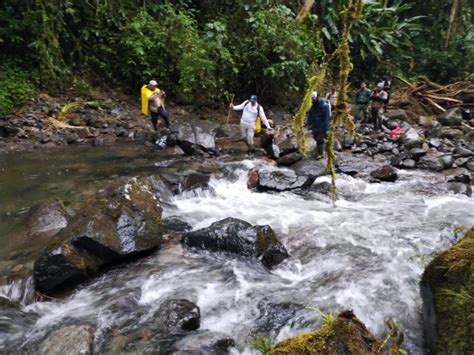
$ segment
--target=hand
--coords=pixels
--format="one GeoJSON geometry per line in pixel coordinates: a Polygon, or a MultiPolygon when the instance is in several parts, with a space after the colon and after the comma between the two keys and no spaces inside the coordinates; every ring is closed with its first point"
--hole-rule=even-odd
{"type": "Polygon", "coordinates": [[[269,131],[273,131],[272,127],[267,127],[266,130],[269,131]]]}

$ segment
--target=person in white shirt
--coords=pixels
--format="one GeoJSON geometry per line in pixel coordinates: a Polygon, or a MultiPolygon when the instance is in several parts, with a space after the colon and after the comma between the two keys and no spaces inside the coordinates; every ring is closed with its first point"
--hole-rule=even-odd
{"type": "Polygon", "coordinates": [[[254,133],[255,135],[257,117],[261,117],[260,118],[263,124],[269,131],[271,128],[266,117],[263,107],[257,102],[257,95],[252,95],[249,100],[245,101],[239,105],[230,104],[231,108],[236,111],[241,110],[243,111],[240,122],[241,133],[242,139],[246,141],[251,153],[254,149],[254,133]]]}

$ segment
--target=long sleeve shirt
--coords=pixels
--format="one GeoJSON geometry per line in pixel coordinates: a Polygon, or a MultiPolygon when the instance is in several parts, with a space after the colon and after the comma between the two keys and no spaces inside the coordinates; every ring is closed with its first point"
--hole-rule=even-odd
{"type": "Polygon", "coordinates": [[[322,134],[326,134],[329,129],[330,121],[331,109],[331,105],[329,101],[325,99],[320,99],[313,103],[313,104],[309,111],[308,116],[308,123],[311,127],[312,131],[322,134]]]}
{"type": "Polygon", "coordinates": [[[385,103],[386,103],[388,98],[388,94],[384,91],[382,90],[378,92],[377,91],[373,91],[371,95],[370,99],[372,102],[372,107],[375,108],[380,108],[384,107],[385,103]]]}
{"type": "Polygon", "coordinates": [[[267,119],[264,111],[262,106],[257,103],[254,106],[248,99],[239,105],[232,106],[235,111],[243,110],[241,120],[242,123],[251,124],[255,124],[258,116],[260,116],[261,120],[265,127],[269,128],[270,126],[267,119]]]}
{"type": "Polygon", "coordinates": [[[362,104],[366,105],[369,103],[371,95],[371,91],[370,90],[366,88],[367,89],[359,89],[356,93],[356,103],[358,104],[362,104]]]}

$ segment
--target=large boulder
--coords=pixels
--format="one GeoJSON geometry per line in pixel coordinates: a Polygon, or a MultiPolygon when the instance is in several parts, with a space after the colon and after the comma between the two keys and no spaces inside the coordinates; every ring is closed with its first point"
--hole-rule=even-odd
{"type": "Polygon", "coordinates": [[[265,353],[268,355],[299,354],[327,354],[344,355],[348,354],[359,355],[375,355],[380,353],[381,341],[376,338],[370,333],[362,322],[356,317],[352,311],[342,311],[332,323],[326,324],[316,331],[301,334],[280,342],[271,350],[265,353]]]}
{"type": "Polygon", "coordinates": [[[185,122],[180,122],[177,126],[177,136],[178,144],[186,154],[190,155],[206,153],[214,154],[216,149],[215,138],[215,131],[216,125],[206,121],[187,121],[185,122]]]}
{"type": "Polygon", "coordinates": [[[440,114],[437,118],[438,122],[439,122],[444,126],[449,126],[456,127],[460,126],[463,120],[462,115],[461,109],[459,107],[455,107],[455,108],[448,109],[448,110],[440,114]]]}
{"type": "Polygon", "coordinates": [[[289,257],[287,250],[276,237],[275,233],[270,226],[253,226],[245,221],[233,218],[226,218],[226,219],[213,223],[209,227],[183,234],[182,243],[190,247],[214,251],[221,251],[236,254],[247,257],[259,258],[265,267],[271,268],[277,265],[285,259],[289,257]]]}
{"type": "Polygon", "coordinates": [[[260,191],[266,191],[270,190],[277,191],[283,191],[290,190],[298,188],[304,188],[310,186],[314,182],[315,178],[310,176],[302,176],[298,175],[292,170],[278,170],[266,168],[261,168],[258,173],[259,177],[257,188],[260,191]]]}
{"type": "Polygon", "coordinates": [[[455,246],[441,253],[432,260],[424,272],[421,282],[421,293],[423,300],[423,311],[425,331],[425,340],[432,353],[443,354],[474,354],[474,228],[471,228],[467,233],[455,246]]]}
{"type": "Polygon", "coordinates": [[[93,347],[94,343],[95,329],[90,326],[84,325],[78,326],[74,325],[60,328],[50,333],[40,346],[39,353],[43,355],[58,355],[71,354],[92,355],[94,351],[93,347]]]}
{"type": "Polygon", "coordinates": [[[453,128],[447,127],[443,127],[440,131],[440,137],[442,138],[446,138],[452,140],[458,140],[463,139],[464,134],[462,130],[460,129],[453,128]]]}
{"type": "Polygon", "coordinates": [[[273,132],[273,143],[279,148],[280,156],[294,152],[298,151],[298,146],[297,142],[296,137],[291,128],[287,126],[277,126],[273,132]]]}
{"type": "Polygon", "coordinates": [[[366,175],[381,165],[373,160],[366,157],[362,157],[349,155],[345,155],[340,157],[336,163],[337,171],[344,174],[352,176],[361,175],[366,175]]]}
{"type": "Polygon", "coordinates": [[[26,234],[29,236],[36,236],[42,234],[42,235],[46,234],[53,235],[61,229],[66,227],[68,223],[68,215],[61,203],[56,199],[48,199],[50,200],[43,201],[36,204],[31,207],[28,212],[25,219],[25,224],[27,229],[26,234]]]}
{"type": "Polygon", "coordinates": [[[95,197],[85,203],[67,227],[62,230],[56,235],[52,248],[45,252],[35,263],[33,276],[36,290],[43,292],[50,292],[61,286],[69,285],[82,278],[94,275],[104,266],[123,261],[150,251],[160,246],[162,238],[161,225],[161,214],[162,210],[156,195],[154,179],[150,178],[144,179],[132,178],[112,185],[106,189],[99,191],[95,197]]]}
{"type": "Polygon", "coordinates": [[[200,308],[194,303],[185,299],[168,299],[161,304],[157,312],[153,321],[153,329],[154,329],[163,334],[170,334],[182,331],[190,331],[198,329],[200,326],[200,308]]]}
{"type": "Polygon", "coordinates": [[[280,166],[289,166],[303,159],[303,155],[298,152],[292,152],[294,153],[290,153],[283,156],[277,160],[277,164],[280,166]]]}
{"type": "Polygon", "coordinates": [[[324,159],[317,160],[313,159],[303,159],[292,165],[291,164],[291,168],[295,171],[297,175],[304,176],[310,176],[316,178],[323,176],[327,174],[326,169],[326,160],[324,159]]]}

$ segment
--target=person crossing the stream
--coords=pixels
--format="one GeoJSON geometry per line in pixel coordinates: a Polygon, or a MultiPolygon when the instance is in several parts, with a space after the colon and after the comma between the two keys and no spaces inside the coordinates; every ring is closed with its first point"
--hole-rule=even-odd
{"type": "Polygon", "coordinates": [[[242,140],[246,141],[251,154],[254,150],[254,137],[256,129],[257,120],[260,119],[263,124],[265,128],[271,131],[272,129],[268,121],[264,111],[263,107],[258,103],[256,95],[252,95],[249,100],[246,100],[239,105],[230,104],[230,108],[237,111],[242,110],[242,114],[241,118],[240,123],[241,134],[242,140]]]}
{"type": "Polygon", "coordinates": [[[376,86],[375,90],[371,94],[370,98],[371,104],[371,117],[373,124],[374,122],[374,127],[375,131],[382,131],[383,112],[388,96],[387,92],[383,91],[384,85],[381,81],[376,86]]]}
{"type": "Polygon", "coordinates": [[[320,98],[318,92],[314,91],[311,96],[312,100],[312,105],[309,111],[308,115],[307,124],[310,128],[313,134],[313,136],[317,144],[316,150],[316,159],[321,159],[324,155],[324,144],[330,124],[331,109],[331,105],[329,101],[325,98],[320,98]]]}
{"type": "Polygon", "coordinates": [[[151,80],[148,85],[144,85],[141,89],[142,113],[146,115],[149,115],[155,131],[157,130],[158,118],[161,117],[164,121],[167,128],[170,128],[169,115],[165,108],[164,102],[165,92],[159,89],[156,80],[151,80]]]}

